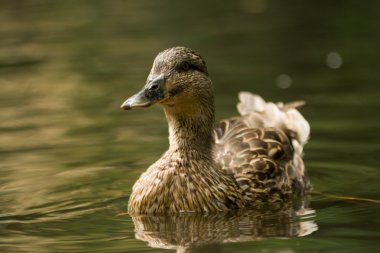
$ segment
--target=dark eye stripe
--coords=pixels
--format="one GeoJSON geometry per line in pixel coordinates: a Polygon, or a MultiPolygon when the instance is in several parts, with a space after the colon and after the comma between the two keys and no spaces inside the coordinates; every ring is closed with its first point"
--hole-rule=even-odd
{"type": "Polygon", "coordinates": [[[176,72],[180,72],[179,73],[193,70],[202,72],[208,74],[205,72],[197,66],[190,63],[186,63],[188,64],[186,69],[183,69],[182,63],[175,67],[176,72]]]}

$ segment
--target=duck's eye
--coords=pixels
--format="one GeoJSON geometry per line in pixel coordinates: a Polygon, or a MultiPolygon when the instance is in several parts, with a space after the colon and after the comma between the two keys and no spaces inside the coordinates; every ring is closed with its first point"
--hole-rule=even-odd
{"type": "Polygon", "coordinates": [[[186,71],[190,69],[190,66],[188,62],[182,62],[180,66],[180,68],[182,71],[186,71]]]}
{"type": "Polygon", "coordinates": [[[149,90],[152,90],[150,91],[158,89],[159,85],[156,83],[152,84],[149,88],[149,90]]]}

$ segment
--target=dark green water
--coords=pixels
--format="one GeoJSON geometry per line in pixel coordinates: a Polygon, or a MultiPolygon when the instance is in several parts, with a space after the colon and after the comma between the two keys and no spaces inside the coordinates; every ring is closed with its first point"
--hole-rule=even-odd
{"type": "Polygon", "coordinates": [[[373,201],[350,201],[332,197],[326,194],[380,200],[380,116],[380,3],[376,1],[308,1],[245,0],[222,3],[218,1],[115,1],[97,0],[93,1],[1,0],[0,6],[0,252],[123,252],[168,251],[154,247],[178,248],[178,252],[345,252],[378,252],[380,236],[380,205],[373,201]],[[260,94],[268,100],[279,101],[306,100],[308,105],[301,110],[312,126],[312,136],[306,147],[305,161],[315,191],[311,198],[310,210],[302,214],[270,214],[259,216],[248,214],[229,214],[223,217],[173,217],[168,221],[161,217],[143,227],[134,225],[130,216],[123,215],[133,182],[167,147],[167,128],[163,113],[159,107],[125,113],[119,109],[121,102],[143,85],[154,57],[159,51],[175,45],[185,45],[199,51],[206,60],[215,85],[218,119],[235,115],[238,90],[248,90],[260,94]],[[167,224],[161,232],[149,224],[167,224]]]}

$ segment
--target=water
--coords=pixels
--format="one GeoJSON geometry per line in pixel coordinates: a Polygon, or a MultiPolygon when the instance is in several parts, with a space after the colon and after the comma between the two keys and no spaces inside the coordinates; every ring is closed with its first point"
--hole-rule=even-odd
{"type": "Polygon", "coordinates": [[[165,251],[176,248],[178,252],[210,252],[378,252],[380,235],[379,175],[379,146],[380,66],[380,4],[376,1],[312,2],[290,1],[286,3],[261,0],[224,3],[213,1],[176,2],[172,1],[26,1],[3,0],[0,4],[0,158],[0,252],[126,252],[165,251]],[[272,101],[307,100],[307,105],[301,110],[312,126],[312,137],[306,147],[305,161],[314,188],[309,209],[302,213],[231,213],[208,216],[148,217],[131,217],[125,214],[127,201],[133,182],[167,147],[167,125],[159,107],[125,113],[118,108],[121,102],[142,87],[156,52],[175,45],[185,45],[199,51],[206,60],[215,85],[218,119],[235,115],[236,93],[241,90],[253,91],[272,101]]]}

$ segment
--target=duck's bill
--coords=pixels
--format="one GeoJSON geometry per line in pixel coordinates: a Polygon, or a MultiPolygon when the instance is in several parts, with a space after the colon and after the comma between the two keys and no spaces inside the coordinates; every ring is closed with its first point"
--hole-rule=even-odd
{"type": "Polygon", "coordinates": [[[160,102],[167,99],[165,92],[164,78],[160,76],[156,78],[155,78],[147,83],[141,91],[126,100],[121,106],[121,108],[125,110],[129,110],[135,108],[141,108],[148,107],[152,105],[160,102]]]}
{"type": "Polygon", "coordinates": [[[154,101],[150,99],[147,98],[144,93],[144,90],[143,90],[138,93],[127,99],[121,106],[121,108],[125,110],[129,110],[133,108],[139,108],[148,107],[154,103],[154,101]]]}

